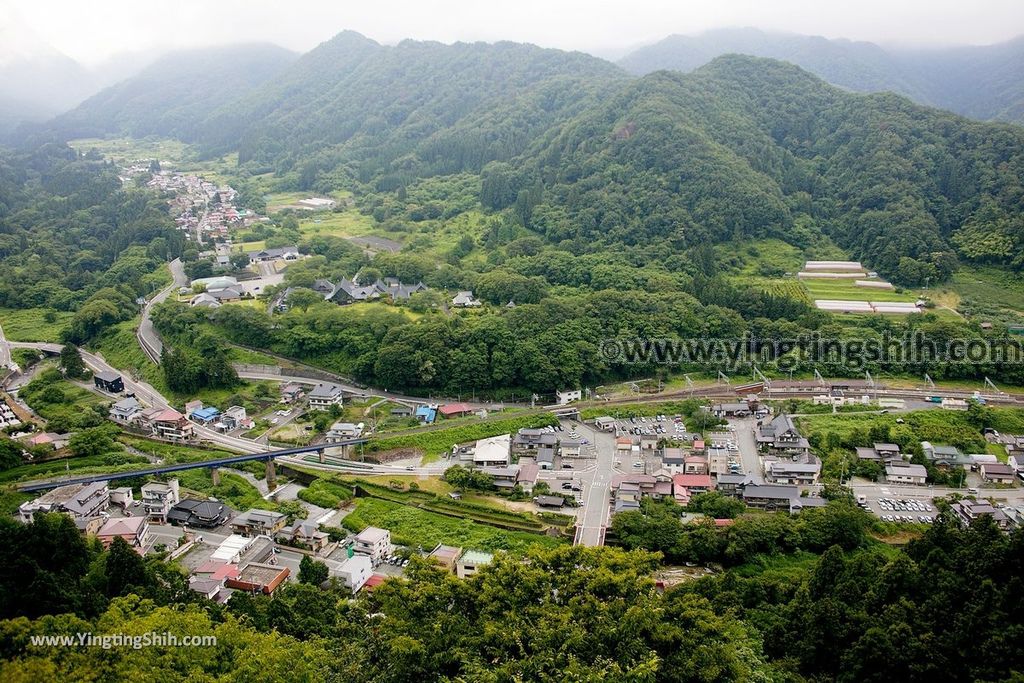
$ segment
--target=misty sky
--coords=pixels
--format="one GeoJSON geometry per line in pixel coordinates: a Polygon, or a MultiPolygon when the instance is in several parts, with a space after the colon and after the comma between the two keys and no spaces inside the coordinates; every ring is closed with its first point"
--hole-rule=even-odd
{"type": "Polygon", "coordinates": [[[362,0],[171,0],[162,4],[148,0],[0,0],[0,34],[25,36],[18,43],[30,44],[35,38],[78,60],[92,65],[118,53],[250,41],[268,41],[303,52],[344,29],[353,29],[385,44],[407,38],[430,39],[444,42],[505,39],[613,56],[632,46],[652,42],[672,33],[696,33],[710,28],[752,26],[764,29],[866,40],[888,44],[984,44],[1002,41],[1024,33],[1024,0],[635,0],[611,2],[574,0],[520,0],[512,3],[483,0],[362,0]]]}

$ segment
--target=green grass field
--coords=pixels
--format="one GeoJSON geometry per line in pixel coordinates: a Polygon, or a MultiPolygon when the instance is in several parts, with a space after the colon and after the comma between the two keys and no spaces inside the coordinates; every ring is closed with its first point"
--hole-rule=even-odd
{"type": "Polygon", "coordinates": [[[430,549],[441,543],[469,549],[478,549],[488,551],[504,550],[511,552],[523,552],[529,547],[538,545],[552,547],[565,544],[561,539],[527,532],[508,531],[464,519],[454,518],[383,500],[371,498],[360,498],[355,509],[344,518],[343,525],[350,530],[359,531],[370,525],[389,529],[396,544],[430,549]]]}
{"type": "Polygon", "coordinates": [[[807,291],[811,300],[824,299],[862,301],[909,302],[916,301],[917,297],[916,292],[901,292],[861,287],[857,287],[852,280],[810,279],[805,279],[800,281],[807,291]]]}
{"type": "Polygon", "coordinates": [[[369,451],[384,451],[404,448],[423,452],[423,463],[435,460],[454,445],[507,433],[514,433],[521,428],[541,426],[556,423],[555,417],[546,413],[493,421],[481,421],[461,424],[450,428],[444,428],[404,435],[371,438],[368,444],[369,451]]]}
{"type": "Polygon", "coordinates": [[[3,330],[5,336],[9,341],[22,342],[59,342],[63,331],[74,314],[69,312],[56,311],[40,308],[16,309],[0,308],[0,326],[3,330]]]}

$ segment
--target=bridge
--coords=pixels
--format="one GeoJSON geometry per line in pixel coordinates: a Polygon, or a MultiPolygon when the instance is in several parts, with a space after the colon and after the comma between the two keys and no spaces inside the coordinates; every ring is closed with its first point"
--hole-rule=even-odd
{"type": "Polygon", "coordinates": [[[276,485],[276,475],[274,460],[279,457],[317,452],[322,463],[325,459],[325,450],[332,448],[343,448],[346,452],[351,446],[365,443],[369,440],[365,438],[356,438],[328,444],[320,444],[270,451],[185,463],[170,464],[133,471],[87,475],[29,483],[18,486],[18,490],[26,493],[35,492],[72,484],[86,484],[95,482],[157,475],[186,470],[204,468],[211,468],[214,478],[214,484],[218,483],[217,468],[235,465],[246,462],[266,460],[266,481],[272,491],[276,485]]]}

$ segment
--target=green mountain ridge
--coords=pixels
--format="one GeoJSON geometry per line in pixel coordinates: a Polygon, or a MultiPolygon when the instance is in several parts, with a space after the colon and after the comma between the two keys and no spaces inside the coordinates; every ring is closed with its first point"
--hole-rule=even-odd
{"type": "Polygon", "coordinates": [[[695,36],[675,35],[636,50],[619,60],[618,64],[631,73],[641,75],[666,69],[690,72],[725,54],[736,53],[777,59],[793,63],[837,86],[857,92],[894,92],[908,97],[921,104],[939,107],[980,120],[995,120],[1024,123],[1024,36],[995,45],[913,49],[885,48],[872,43],[794,34],[767,32],[752,28],[712,30],[695,36]]]}
{"type": "MultiPolygon", "coordinates": [[[[721,56],[691,73],[663,71],[635,79],[610,63],[586,55],[511,43],[444,44],[410,41],[387,47],[348,31],[319,46],[234,99],[224,98],[187,126],[169,126],[209,155],[237,151],[240,167],[254,173],[274,172],[281,190],[392,192],[421,178],[467,171],[481,174],[481,204],[492,211],[513,210],[519,222],[555,243],[568,243],[577,254],[617,244],[645,245],[653,258],[665,258],[696,245],[746,237],[775,236],[799,245],[821,232],[877,270],[907,285],[944,279],[956,268],[957,257],[1017,265],[1024,247],[1021,223],[1024,130],[1012,125],[981,123],[915,104],[893,93],[858,94],[832,86],[802,68],[775,60],[738,55],[721,56]]],[[[118,118],[106,119],[102,109],[84,106],[64,118],[98,116],[123,132],[168,128],[169,115],[142,107],[126,107],[118,118]]]]}

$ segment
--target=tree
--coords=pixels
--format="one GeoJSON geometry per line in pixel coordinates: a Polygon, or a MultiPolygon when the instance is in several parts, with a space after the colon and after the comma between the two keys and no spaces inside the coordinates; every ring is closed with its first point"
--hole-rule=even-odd
{"type": "Polygon", "coordinates": [[[85,377],[88,373],[80,352],[77,346],[69,342],[62,348],[60,356],[60,365],[66,376],[77,379],[85,377]]]}
{"type": "Polygon", "coordinates": [[[310,289],[299,288],[292,291],[288,294],[287,303],[289,307],[305,311],[310,307],[319,303],[323,303],[324,299],[322,295],[317,292],[310,289]]]}
{"type": "Polygon", "coordinates": [[[76,457],[98,455],[115,450],[121,450],[120,446],[113,439],[112,433],[117,431],[112,425],[104,425],[83,430],[72,435],[69,441],[69,448],[76,457]]]}
{"type": "Polygon", "coordinates": [[[237,253],[233,253],[230,257],[230,264],[236,269],[241,270],[246,268],[250,265],[250,260],[248,254],[244,252],[239,252],[237,253]]]}
{"type": "Polygon", "coordinates": [[[104,568],[106,596],[116,597],[148,584],[148,576],[144,560],[122,537],[115,537],[107,553],[104,568]]]}
{"type": "Polygon", "coordinates": [[[304,555],[300,563],[299,575],[298,578],[300,583],[308,584],[318,586],[324,583],[329,578],[329,568],[325,563],[314,560],[309,555],[304,555]]]}

